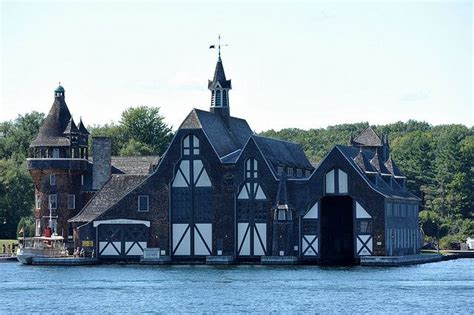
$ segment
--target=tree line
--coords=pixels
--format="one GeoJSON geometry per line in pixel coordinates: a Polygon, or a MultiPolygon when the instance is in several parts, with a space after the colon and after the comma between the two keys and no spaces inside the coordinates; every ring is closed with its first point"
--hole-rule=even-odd
{"type": "MultiPolygon", "coordinates": [[[[371,126],[380,134],[388,134],[392,156],[407,177],[407,188],[422,199],[420,218],[420,224],[427,238],[435,237],[439,230],[442,246],[447,247],[451,242],[463,241],[469,236],[474,236],[474,222],[473,217],[474,193],[474,129],[461,125],[443,125],[433,126],[425,122],[410,120],[390,124],[371,126]]],[[[15,238],[18,224],[22,217],[31,217],[34,195],[34,187],[25,166],[29,145],[35,137],[44,118],[44,114],[34,112],[20,115],[15,120],[0,122],[0,238],[15,238]]],[[[172,129],[165,122],[157,107],[140,106],[124,110],[118,123],[88,126],[92,136],[108,136],[112,138],[112,154],[126,156],[137,155],[162,155],[173,137],[172,129]]],[[[294,128],[283,129],[279,131],[267,130],[261,135],[300,143],[313,164],[319,162],[335,144],[348,144],[351,136],[355,136],[370,124],[366,123],[343,124],[316,129],[305,130],[294,128]]]]}

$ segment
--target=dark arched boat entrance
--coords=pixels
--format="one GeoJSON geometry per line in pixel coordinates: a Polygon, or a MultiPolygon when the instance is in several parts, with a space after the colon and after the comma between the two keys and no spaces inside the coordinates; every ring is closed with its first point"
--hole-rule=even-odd
{"type": "Polygon", "coordinates": [[[320,263],[328,265],[351,265],[355,263],[354,253],[353,212],[353,201],[351,197],[347,196],[324,196],[321,201],[321,244],[320,263]]]}

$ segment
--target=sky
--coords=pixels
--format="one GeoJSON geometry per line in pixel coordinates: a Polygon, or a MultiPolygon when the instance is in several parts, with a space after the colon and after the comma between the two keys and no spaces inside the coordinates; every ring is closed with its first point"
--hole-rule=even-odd
{"type": "Polygon", "coordinates": [[[222,48],[222,57],[227,77],[233,81],[230,96],[231,115],[246,118],[254,131],[292,127],[305,129],[325,127],[342,123],[365,122],[376,125],[414,119],[436,124],[458,123],[474,126],[473,89],[473,2],[467,1],[222,1],[0,1],[1,19],[1,43],[0,122],[33,111],[48,112],[54,99],[53,92],[59,81],[64,86],[67,104],[76,122],[82,117],[86,125],[103,124],[120,120],[120,113],[130,106],[158,106],[167,123],[176,129],[192,108],[208,110],[210,102],[207,80],[212,78],[218,53],[208,47],[216,42],[219,33],[229,46],[222,48]]]}

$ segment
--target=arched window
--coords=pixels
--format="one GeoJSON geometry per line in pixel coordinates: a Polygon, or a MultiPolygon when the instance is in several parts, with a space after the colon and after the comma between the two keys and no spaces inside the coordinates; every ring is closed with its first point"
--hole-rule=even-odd
{"type": "Polygon", "coordinates": [[[325,189],[326,193],[331,194],[344,194],[348,193],[348,174],[343,171],[339,169],[334,169],[326,173],[325,180],[325,189]]]}
{"type": "Polygon", "coordinates": [[[183,155],[186,156],[195,155],[199,155],[200,153],[199,144],[199,140],[196,136],[192,135],[187,135],[183,140],[183,155]]]}
{"type": "Polygon", "coordinates": [[[246,162],[246,179],[256,179],[258,176],[258,163],[256,159],[248,159],[246,162]]]}
{"type": "Polygon", "coordinates": [[[220,107],[222,106],[221,99],[221,90],[217,90],[216,93],[216,97],[215,106],[220,107]]]}
{"type": "Polygon", "coordinates": [[[222,92],[222,106],[228,106],[227,96],[227,92],[228,91],[224,90],[222,92]]]}

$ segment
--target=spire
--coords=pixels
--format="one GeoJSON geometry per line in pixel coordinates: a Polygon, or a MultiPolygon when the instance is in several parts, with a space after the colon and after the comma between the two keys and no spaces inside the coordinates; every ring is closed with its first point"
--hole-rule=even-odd
{"type": "Polygon", "coordinates": [[[213,79],[208,81],[208,88],[211,92],[211,105],[210,112],[216,113],[220,115],[227,126],[230,114],[229,105],[229,92],[232,88],[231,84],[231,80],[227,80],[225,73],[221,56],[220,48],[223,46],[227,46],[220,43],[220,34],[219,36],[219,41],[218,45],[211,45],[210,48],[218,48],[218,58],[214,73],[213,79]]]}
{"type": "Polygon", "coordinates": [[[75,134],[79,133],[79,130],[74,122],[73,118],[71,117],[63,133],[64,134],[75,134]]]}
{"type": "Polygon", "coordinates": [[[83,123],[82,118],[81,116],[80,119],[78,126],[78,129],[81,134],[88,135],[90,134],[83,123]]]}

